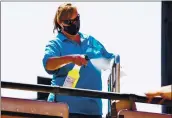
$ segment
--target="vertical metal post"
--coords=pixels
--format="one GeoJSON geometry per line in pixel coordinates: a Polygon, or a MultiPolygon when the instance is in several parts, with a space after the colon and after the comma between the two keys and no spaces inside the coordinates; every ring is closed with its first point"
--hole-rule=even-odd
{"type": "MultiPolygon", "coordinates": [[[[110,98],[108,101],[108,113],[106,117],[106,118],[110,118],[111,114],[111,108],[112,100],[110,98]]],[[[111,82],[112,84],[111,79],[112,78],[110,73],[107,84],[108,86],[108,92],[111,92],[111,86],[112,88],[111,82]]]]}
{"type": "MultiPolygon", "coordinates": [[[[172,53],[172,1],[162,1],[161,4],[162,2],[161,17],[162,15],[161,20],[161,86],[165,86],[170,85],[172,84],[172,53]]],[[[162,113],[172,114],[172,107],[164,106],[162,106],[162,113]]]]}
{"type": "Polygon", "coordinates": [[[120,57],[118,54],[115,59],[115,65],[114,66],[116,67],[113,67],[112,72],[112,77],[113,81],[115,81],[114,85],[115,83],[115,87],[113,89],[114,92],[116,92],[120,93],[120,57]]]}
{"type": "MultiPolygon", "coordinates": [[[[111,71],[112,75],[111,74],[112,78],[111,76],[111,83],[112,81],[111,86],[112,84],[111,88],[112,92],[118,92],[119,94],[120,90],[120,56],[118,55],[116,55],[114,65],[113,63],[112,69],[112,73],[111,71]]],[[[111,105],[111,114],[112,118],[117,118],[116,104],[114,103],[112,104],[111,105]]]]}
{"type": "Polygon", "coordinates": [[[111,77],[111,83],[112,81],[111,88],[111,92],[115,92],[116,90],[116,79],[115,81],[116,75],[116,65],[118,64],[114,64],[112,68],[112,70],[111,74],[112,72],[111,77]]]}
{"type": "Polygon", "coordinates": [[[118,63],[114,66],[116,66],[115,69],[115,82],[116,80],[115,84],[116,84],[114,89],[116,90],[114,91],[120,93],[120,63],[118,63]]]}

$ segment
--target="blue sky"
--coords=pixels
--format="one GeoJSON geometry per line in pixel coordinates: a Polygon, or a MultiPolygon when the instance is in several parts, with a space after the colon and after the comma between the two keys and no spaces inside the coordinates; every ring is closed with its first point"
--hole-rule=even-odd
{"type": "MultiPolygon", "coordinates": [[[[121,63],[127,76],[121,78],[121,92],[132,93],[143,95],[145,91],[160,87],[161,75],[160,55],[161,45],[161,2],[78,2],[73,3],[77,6],[81,17],[81,32],[88,34],[90,34],[99,40],[106,48],[109,52],[118,53],[121,57],[121,63]]],[[[44,71],[42,64],[42,59],[44,52],[44,48],[47,42],[55,36],[52,32],[53,28],[53,20],[57,7],[62,3],[58,2],[12,2],[2,2],[1,7],[1,57],[2,55],[1,62],[1,80],[6,81],[37,84],[37,76],[41,76],[52,77],[44,71]]],[[[2,96],[6,96],[13,97],[31,99],[36,98],[36,93],[34,92],[18,91],[14,90],[2,89],[2,96]]],[[[137,106],[140,111],[161,112],[161,106],[138,103],[137,106]]],[[[104,83],[106,82],[109,71],[105,71],[102,76],[104,83]]],[[[104,99],[104,114],[107,110],[107,101],[104,99]]],[[[103,87],[104,91],[108,91],[105,83],[103,87]]]]}

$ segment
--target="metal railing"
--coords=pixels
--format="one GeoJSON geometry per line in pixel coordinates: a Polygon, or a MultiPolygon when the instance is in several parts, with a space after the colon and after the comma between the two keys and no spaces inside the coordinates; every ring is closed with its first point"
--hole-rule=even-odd
{"type": "MultiPolygon", "coordinates": [[[[142,96],[134,94],[128,94],[120,93],[120,58],[118,55],[113,62],[112,64],[112,68],[111,73],[108,80],[108,92],[99,91],[95,90],[82,89],[74,88],[70,88],[58,86],[54,86],[35,84],[27,84],[21,83],[7,82],[1,81],[1,88],[15,89],[20,90],[32,91],[46,93],[51,93],[63,95],[76,96],[88,97],[99,98],[108,99],[108,112],[109,116],[117,116],[117,113],[113,111],[113,115],[112,112],[111,106],[112,104],[112,100],[129,100],[133,102],[147,103],[148,99],[146,96],[142,96]]],[[[156,97],[148,104],[159,104],[159,100],[160,101],[164,98],[156,97]]],[[[170,100],[164,100],[164,102],[160,105],[163,105],[172,106],[172,101],[170,100]]]]}
{"type": "MultiPolygon", "coordinates": [[[[63,95],[76,96],[88,97],[99,98],[115,100],[131,100],[136,102],[147,103],[148,99],[148,98],[144,96],[140,96],[135,94],[127,94],[112,92],[105,92],[94,90],[82,89],[74,88],[70,88],[58,86],[41,85],[37,84],[27,84],[21,83],[7,82],[1,81],[1,88],[15,89],[19,90],[34,91],[36,92],[51,93],[63,95]]],[[[159,97],[155,97],[150,104],[158,104],[160,100],[162,100],[163,99],[159,97]]],[[[163,100],[165,101],[161,104],[164,105],[172,106],[172,101],[170,100],[163,100]]]]}

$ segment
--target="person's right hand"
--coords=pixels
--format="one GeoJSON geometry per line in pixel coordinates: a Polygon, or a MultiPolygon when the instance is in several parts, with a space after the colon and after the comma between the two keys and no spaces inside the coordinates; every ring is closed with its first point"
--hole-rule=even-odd
{"type": "Polygon", "coordinates": [[[87,60],[85,59],[85,55],[81,55],[77,54],[76,55],[72,55],[72,62],[77,65],[79,66],[86,65],[87,65],[87,60]]]}
{"type": "Polygon", "coordinates": [[[161,96],[163,99],[158,103],[161,104],[165,99],[170,100],[172,100],[172,85],[167,85],[169,86],[164,86],[159,89],[146,92],[145,95],[149,98],[148,103],[150,103],[154,97],[159,96],[161,96]]]}

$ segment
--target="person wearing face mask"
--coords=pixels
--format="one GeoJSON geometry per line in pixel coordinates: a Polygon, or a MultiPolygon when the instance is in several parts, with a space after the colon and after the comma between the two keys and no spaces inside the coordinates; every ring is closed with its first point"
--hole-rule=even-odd
{"type": "MultiPolygon", "coordinates": [[[[66,3],[59,6],[55,15],[54,20],[54,28],[53,32],[58,31],[56,38],[49,41],[45,48],[45,53],[43,57],[43,65],[47,73],[53,75],[51,83],[52,86],[58,85],[59,86],[63,86],[66,77],[69,71],[73,68],[75,64],[81,66],[80,71],[80,77],[78,82],[76,88],[90,89],[95,90],[102,90],[101,70],[97,69],[90,61],[85,59],[82,55],[87,55],[90,59],[92,58],[103,57],[108,59],[116,57],[111,53],[107,52],[105,48],[97,39],[90,35],[79,32],[80,28],[80,15],[77,10],[76,6],[75,6],[70,3],[66,3]]],[[[49,102],[63,102],[68,104],[70,113],[68,118],[102,118],[102,102],[100,98],[79,97],[77,96],[53,95],[55,94],[50,93],[48,99],[49,102]]]]}

